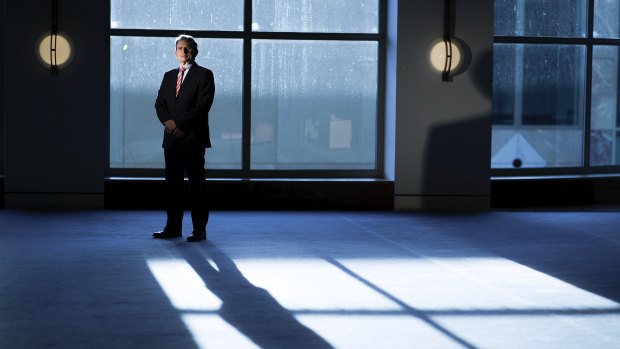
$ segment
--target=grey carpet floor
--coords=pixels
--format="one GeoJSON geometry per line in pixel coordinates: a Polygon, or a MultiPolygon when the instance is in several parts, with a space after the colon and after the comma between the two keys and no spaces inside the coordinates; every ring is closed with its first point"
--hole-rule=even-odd
{"type": "Polygon", "coordinates": [[[154,211],[54,211],[0,210],[0,348],[469,348],[620,348],[620,211],[610,207],[578,210],[508,211],[458,215],[385,212],[213,212],[208,227],[209,242],[189,243],[184,239],[152,240],[151,233],[161,228],[165,214],[154,211]]]}

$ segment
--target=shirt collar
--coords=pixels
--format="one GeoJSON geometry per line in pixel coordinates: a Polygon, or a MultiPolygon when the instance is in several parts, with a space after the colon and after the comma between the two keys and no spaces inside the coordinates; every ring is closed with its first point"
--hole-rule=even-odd
{"type": "Polygon", "coordinates": [[[184,67],[185,71],[187,71],[191,68],[193,64],[190,63],[190,64],[185,65],[184,67]]]}

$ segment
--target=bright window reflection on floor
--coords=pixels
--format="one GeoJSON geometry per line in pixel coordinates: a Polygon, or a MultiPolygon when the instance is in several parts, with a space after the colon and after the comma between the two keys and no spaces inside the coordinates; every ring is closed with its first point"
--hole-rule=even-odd
{"type": "Polygon", "coordinates": [[[291,310],[402,310],[400,306],[389,299],[374,291],[325,260],[321,259],[279,260],[244,260],[236,261],[237,266],[248,280],[254,285],[265,289],[284,307],[291,310]]]}
{"type": "Polygon", "coordinates": [[[364,259],[338,260],[348,269],[410,306],[420,310],[459,310],[544,309],[603,309],[618,307],[617,303],[583,290],[545,274],[506,259],[498,258],[456,258],[422,259],[385,259],[380,261],[364,259]]]}
{"type": "Polygon", "coordinates": [[[156,260],[148,260],[147,265],[175,308],[180,310],[207,311],[215,311],[220,308],[222,302],[206,288],[204,283],[200,277],[186,261],[178,259],[160,259],[156,260]]]}
{"type": "Polygon", "coordinates": [[[440,325],[461,335],[463,339],[473,344],[478,348],[551,348],[564,349],[573,348],[577,349],[592,348],[601,349],[605,348],[612,349],[620,348],[620,337],[618,329],[620,329],[620,313],[613,315],[554,315],[550,314],[518,315],[508,313],[501,315],[467,316],[442,316],[434,317],[440,325]]]}
{"type": "MultiPolygon", "coordinates": [[[[591,293],[520,264],[501,258],[464,258],[342,259],[237,259],[233,264],[253,286],[263,289],[300,322],[336,348],[408,348],[413,347],[436,348],[523,348],[620,347],[620,304],[591,293]]],[[[203,280],[185,260],[178,259],[147,260],[148,266],[193,336],[199,348],[257,348],[253,341],[217,314],[223,302],[209,291],[203,280]]],[[[248,308],[249,313],[257,310],[248,308]]]]}
{"type": "Polygon", "coordinates": [[[401,349],[419,348],[430,349],[441,349],[464,348],[461,344],[454,341],[419,319],[408,314],[404,315],[298,315],[297,318],[305,325],[327,340],[336,348],[378,348],[401,349]]]}
{"type": "Polygon", "coordinates": [[[201,349],[208,348],[217,348],[254,349],[259,348],[250,340],[237,331],[236,329],[225,321],[217,314],[210,315],[198,314],[187,314],[182,316],[183,321],[191,333],[196,343],[201,349]]]}

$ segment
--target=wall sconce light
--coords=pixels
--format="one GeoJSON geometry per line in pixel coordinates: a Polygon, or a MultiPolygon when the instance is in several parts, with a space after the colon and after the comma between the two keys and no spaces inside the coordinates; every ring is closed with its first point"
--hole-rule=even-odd
{"type": "Polygon", "coordinates": [[[442,81],[452,81],[451,78],[455,73],[459,71],[463,63],[463,59],[462,55],[463,51],[462,47],[457,42],[441,38],[433,41],[430,46],[428,57],[430,61],[431,68],[436,72],[441,74],[442,78],[442,81]]]}
{"type": "Polygon", "coordinates": [[[58,70],[63,68],[70,64],[74,56],[72,41],[66,33],[60,32],[58,30],[58,0],[52,0],[52,24],[51,31],[43,33],[38,39],[35,46],[35,54],[41,64],[50,69],[53,75],[57,74],[58,70]]]}
{"type": "Polygon", "coordinates": [[[57,74],[58,69],[64,68],[71,63],[74,55],[71,40],[65,33],[58,33],[44,32],[39,38],[35,47],[35,53],[40,63],[45,67],[51,69],[52,74],[57,74]]]}
{"type": "Polygon", "coordinates": [[[443,81],[452,81],[452,77],[465,71],[469,63],[470,57],[469,49],[465,43],[453,35],[453,23],[454,19],[452,13],[451,0],[444,0],[444,25],[442,37],[434,40],[430,44],[427,56],[432,70],[440,74],[443,81]]]}

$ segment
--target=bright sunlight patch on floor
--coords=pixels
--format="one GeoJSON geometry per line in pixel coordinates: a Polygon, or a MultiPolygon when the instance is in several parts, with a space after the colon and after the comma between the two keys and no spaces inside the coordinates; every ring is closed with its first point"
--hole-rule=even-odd
{"type": "MultiPolygon", "coordinates": [[[[409,348],[415,346],[429,348],[532,348],[620,347],[620,304],[591,293],[545,274],[506,259],[490,257],[486,258],[436,258],[334,259],[327,258],[287,259],[237,259],[232,264],[249,283],[251,289],[262,289],[301,323],[336,348],[409,348]]],[[[257,348],[253,341],[217,313],[223,302],[212,293],[202,279],[186,261],[181,259],[147,260],[150,269],[191,333],[199,348],[257,348]]],[[[249,300],[241,309],[249,314],[256,311],[249,300]]],[[[226,280],[225,268],[219,268],[220,278],[226,280]]],[[[238,276],[229,276],[233,280],[238,280],[238,276]]]]}
{"type": "Polygon", "coordinates": [[[194,270],[186,261],[178,259],[158,259],[147,261],[148,266],[154,276],[176,309],[190,311],[216,311],[222,304],[221,300],[211,293],[206,287],[204,283],[194,270]]]}
{"type": "Polygon", "coordinates": [[[437,330],[424,321],[408,314],[396,315],[373,315],[298,315],[297,319],[327,340],[336,348],[354,349],[359,348],[379,348],[402,349],[416,348],[435,349],[452,349],[463,348],[463,346],[437,330]]]}
{"type": "Polygon", "coordinates": [[[194,340],[201,349],[208,348],[216,348],[255,349],[260,348],[229,324],[217,314],[187,314],[182,316],[183,321],[193,336],[194,340]]]}
{"type": "Polygon", "coordinates": [[[245,259],[236,261],[237,266],[246,278],[254,285],[265,289],[284,307],[290,310],[325,310],[329,311],[340,310],[363,310],[367,311],[376,310],[401,310],[398,304],[376,292],[348,275],[342,270],[335,267],[324,259],[305,259],[287,260],[270,259],[254,260],[245,259]]]}
{"type": "Polygon", "coordinates": [[[361,278],[377,286],[409,306],[423,311],[474,310],[493,310],[514,309],[518,310],[597,309],[619,308],[619,304],[581,289],[543,273],[506,259],[498,258],[424,258],[408,259],[384,259],[379,261],[366,259],[354,259],[338,260],[342,265],[361,278]]]}
{"type": "Polygon", "coordinates": [[[620,311],[612,315],[604,314],[572,314],[560,315],[540,313],[535,313],[527,315],[513,314],[509,312],[504,314],[460,316],[449,315],[433,317],[439,324],[449,330],[459,334],[462,338],[478,348],[524,349],[528,348],[581,349],[587,348],[606,349],[615,349],[620,348],[620,335],[618,329],[620,329],[620,311]]]}

